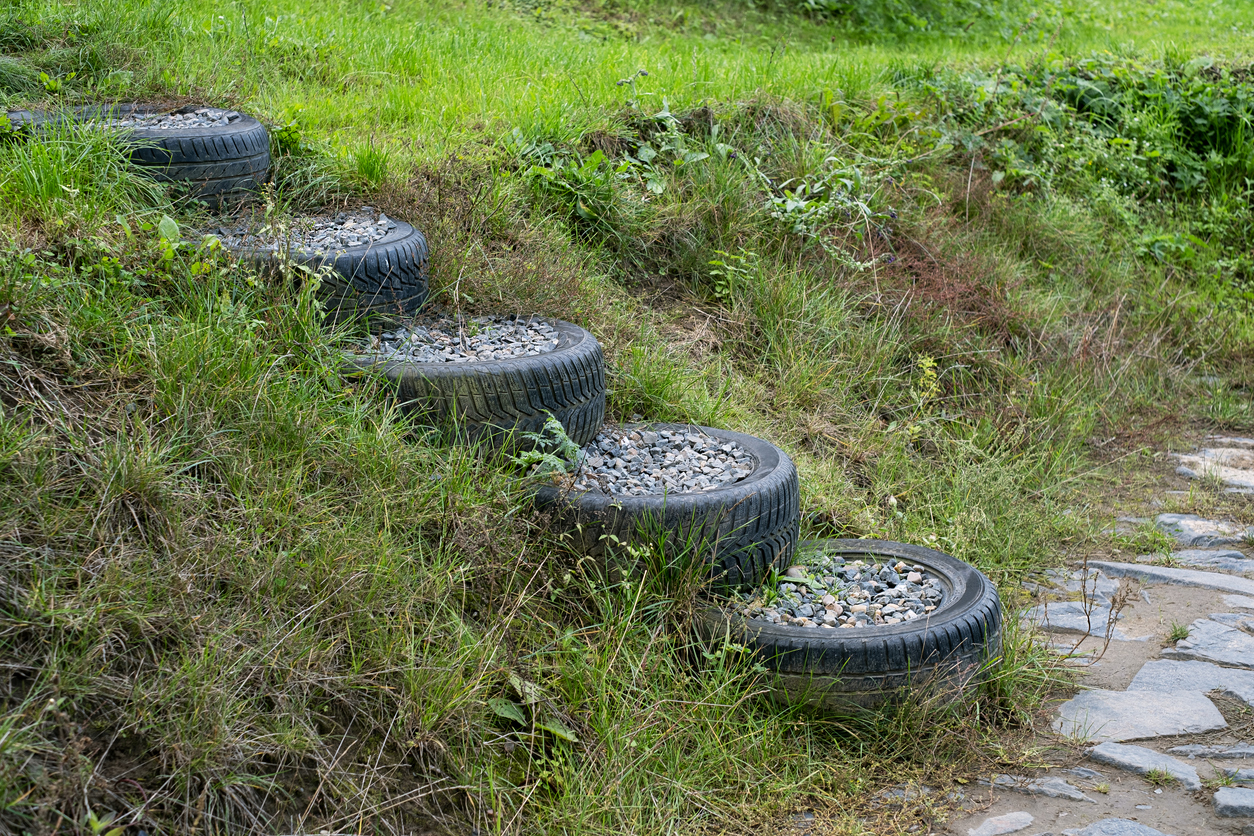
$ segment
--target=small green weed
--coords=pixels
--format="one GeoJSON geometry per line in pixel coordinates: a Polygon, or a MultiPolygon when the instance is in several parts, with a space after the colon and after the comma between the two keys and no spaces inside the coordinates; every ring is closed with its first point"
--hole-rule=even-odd
{"type": "Polygon", "coordinates": [[[1166,787],[1171,785],[1177,781],[1175,776],[1163,769],[1151,769],[1145,775],[1146,780],[1154,786],[1162,787],[1166,787]]]}
{"type": "Polygon", "coordinates": [[[578,444],[571,440],[560,422],[549,413],[541,433],[526,432],[519,435],[523,442],[533,445],[532,449],[525,450],[513,457],[513,461],[532,475],[543,476],[568,472],[577,461],[580,450],[578,444]]]}
{"type": "Polygon", "coordinates": [[[1168,641],[1174,643],[1188,638],[1190,630],[1187,625],[1172,621],[1168,635],[1168,641]]]}

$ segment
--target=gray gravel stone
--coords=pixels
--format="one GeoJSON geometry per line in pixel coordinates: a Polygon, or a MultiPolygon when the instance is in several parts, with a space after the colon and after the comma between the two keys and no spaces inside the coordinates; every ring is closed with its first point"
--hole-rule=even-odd
{"type": "Polygon", "coordinates": [[[779,578],[729,600],[726,607],[751,620],[803,627],[853,628],[901,623],[927,617],[944,602],[944,590],[939,579],[920,565],[860,560],[846,562],[843,556],[815,549],[804,553],[805,564],[794,564],[779,578]]]}
{"type": "Polygon", "coordinates": [[[1227,818],[1239,818],[1254,817],[1254,789],[1230,787],[1221,787],[1216,791],[1213,801],[1216,816],[1227,818]]]}
{"type": "Polygon", "coordinates": [[[1162,771],[1175,777],[1185,789],[1192,791],[1201,789],[1201,782],[1197,772],[1194,768],[1176,759],[1147,748],[1110,742],[1106,742],[1089,749],[1086,754],[1090,759],[1116,767],[1120,769],[1144,775],[1152,771],[1162,771]]]}
{"type": "Polygon", "coordinates": [[[1254,758],[1254,745],[1213,746],[1193,744],[1174,747],[1168,750],[1169,753],[1186,756],[1191,759],[1197,757],[1225,759],[1241,759],[1254,758]]]}
{"type": "MultiPolygon", "coordinates": [[[[1105,637],[1112,610],[1108,606],[1088,605],[1079,601],[1056,601],[1036,606],[1025,612],[1023,618],[1033,626],[1045,632],[1085,635],[1105,637]]],[[[1114,640],[1127,641],[1128,637],[1116,627],[1111,627],[1111,635],[1114,640]]]]}
{"type": "Polygon", "coordinates": [[[718,439],[692,428],[685,430],[651,430],[647,427],[619,426],[606,425],[583,450],[582,465],[572,487],[578,491],[599,491],[611,495],[636,496],[709,491],[741,481],[753,473],[757,465],[751,453],[739,444],[718,439]],[[651,444],[645,441],[644,431],[656,436],[651,444]]]}
{"type": "Polygon", "coordinates": [[[1174,659],[1188,659],[1214,662],[1232,667],[1254,668],[1254,637],[1238,629],[1206,619],[1198,619],[1190,625],[1188,638],[1179,641],[1174,649],[1168,648],[1163,650],[1161,655],[1174,659]]]}
{"type": "Polygon", "coordinates": [[[1026,812],[1013,812],[1007,814],[988,818],[978,827],[968,829],[968,836],[999,836],[1020,831],[1030,826],[1034,820],[1033,816],[1026,812]]]}
{"type": "Polygon", "coordinates": [[[1192,548],[1200,548],[1226,546],[1243,544],[1250,538],[1252,530],[1232,522],[1207,520],[1200,516],[1188,514],[1161,514],[1156,519],[1155,524],[1162,531],[1172,536],[1182,546],[1192,548]]]}
{"type": "Polygon", "coordinates": [[[1135,676],[1128,687],[1127,691],[1145,691],[1172,692],[1188,690],[1206,692],[1218,690],[1227,695],[1240,699],[1250,705],[1254,705],[1254,672],[1224,668],[1208,662],[1193,661],[1154,660],[1146,663],[1135,676]]]}
{"type": "Polygon", "coordinates": [[[1004,789],[1034,795],[1078,801],[1096,803],[1079,789],[1063,779],[1056,777],[1031,778],[1007,774],[995,775],[991,782],[981,778],[981,783],[1000,789],[1004,789]]]}
{"type": "Polygon", "coordinates": [[[210,127],[223,127],[241,118],[241,114],[235,111],[206,107],[185,113],[176,113],[172,112],[122,115],[115,118],[94,120],[92,124],[116,128],[135,128],[163,130],[210,127]]]}
{"type": "Polygon", "coordinates": [[[202,235],[218,237],[224,245],[232,248],[276,252],[330,253],[343,251],[353,247],[367,246],[384,238],[389,231],[396,228],[397,223],[383,214],[376,214],[372,207],[363,207],[358,210],[331,214],[314,214],[298,216],[283,224],[273,226],[256,222],[251,219],[222,222],[202,230],[202,235]]]}
{"type": "Polygon", "coordinates": [[[1141,823],[1119,818],[1110,818],[1098,821],[1080,829],[1068,829],[1063,831],[1064,836],[1171,836],[1141,823]]]}
{"type": "Polygon", "coordinates": [[[1092,742],[1132,740],[1200,733],[1225,728],[1227,723],[1213,703],[1198,691],[1151,692],[1145,691],[1134,692],[1091,690],[1083,691],[1059,707],[1053,730],[1062,735],[1092,742]]]}
{"type": "Polygon", "coordinates": [[[1149,583],[1163,583],[1189,587],[1206,588],[1245,595],[1254,596],[1254,580],[1219,573],[1188,569],[1099,561],[1089,563],[1111,576],[1130,577],[1149,583]]]}
{"type": "Polygon", "coordinates": [[[359,353],[375,355],[378,359],[422,363],[461,363],[477,361],[496,361],[543,354],[555,350],[561,337],[555,328],[543,320],[535,317],[496,316],[461,317],[433,314],[409,318],[394,330],[370,336],[368,342],[359,348],[359,353]]]}

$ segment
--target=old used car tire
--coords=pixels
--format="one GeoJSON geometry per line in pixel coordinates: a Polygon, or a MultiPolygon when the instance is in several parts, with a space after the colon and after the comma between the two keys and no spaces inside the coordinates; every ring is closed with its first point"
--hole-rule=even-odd
{"type": "Polygon", "coordinates": [[[416,313],[428,299],[429,246],[422,233],[407,223],[394,219],[396,226],[378,241],[325,253],[295,251],[279,254],[266,250],[243,248],[234,250],[238,256],[253,263],[263,271],[278,272],[285,261],[322,277],[316,294],[335,323],[376,316],[385,321],[390,317],[416,313]]]}
{"type": "Polygon", "coordinates": [[[459,363],[427,363],[398,360],[379,360],[361,355],[350,355],[356,369],[377,371],[393,384],[400,409],[424,422],[456,430],[463,438],[497,446],[507,443],[521,447],[520,433],[541,432],[550,413],[561,423],[568,436],[581,446],[592,440],[604,421],[606,391],[604,358],[600,344],[590,332],[572,323],[542,318],[559,332],[557,348],[534,356],[459,363]]]}
{"type": "MultiPolygon", "coordinates": [[[[155,179],[165,182],[184,184],[190,196],[211,206],[237,201],[251,196],[267,181],[270,164],[270,147],[268,131],[253,117],[241,113],[240,118],[224,126],[196,127],[172,129],[119,128],[127,137],[129,161],[155,179]]],[[[81,107],[72,111],[74,119],[83,122],[114,116],[167,112],[161,107],[138,104],[81,107]]],[[[197,106],[187,106],[173,112],[191,112],[197,106]]]]}
{"type": "Polygon", "coordinates": [[[987,577],[970,565],[933,549],[886,541],[837,539],[804,542],[793,562],[805,564],[804,552],[818,548],[845,556],[847,560],[886,558],[922,565],[939,577],[946,593],[942,603],[931,615],[894,625],[846,629],[807,628],[756,622],[718,608],[703,609],[694,620],[698,640],[712,646],[728,640],[752,649],[756,659],[771,672],[769,678],[773,698],[783,702],[803,703],[825,710],[844,712],[873,708],[891,700],[938,695],[941,700],[957,698],[979,680],[989,662],[1001,654],[1002,613],[998,593],[987,577]]]}
{"type": "Polygon", "coordinates": [[[735,441],[751,453],[756,467],[746,479],[710,491],[641,496],[616,496],[593,492],[569,492],[555,485],[545,485],[536,492],[537,507],[551,512],[556,523],[570,539],[576,551],[622,565],[618,545],[665,537],[667,551],[690,549],[701,555],[713,554],[709,576],[721,587],[758,583],[772,566],[783,567],[791,560],[799,534],[800,505],[798,474],[787,454],[770,443],[742,433],[689,425],[651,424],[650,429],[696,430],[724,441],[735,441]]]}

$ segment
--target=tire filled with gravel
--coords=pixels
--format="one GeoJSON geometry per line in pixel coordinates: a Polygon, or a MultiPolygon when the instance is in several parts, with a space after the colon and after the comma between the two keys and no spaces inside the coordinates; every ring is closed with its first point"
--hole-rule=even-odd
{"type": "Polygon", "coordinates": [[[771,568],[789,566],[798,539],[800,511],[798,474],[788,455],[770,443],[742,433],[690,425],[644,424],[608,427],[581,452],[578,470],[559,484],[545,485],[536,492],[537,506],[552,513],[554,521],[579,551],[631,572],[623,545],[663,540],[669,554],[691,553],[709,562],[709,573],[719,588],[758,583],[771,568]]]}
{"type": "Polygon", "coordinates": [[[606,390],[604,358],[600,344],[590,332],[574,324],[550,318],[506,316],[463,318],[435,314],[410,318],[362,344],[349,358],[357,370],[379,372],[392,384],[399,408],[423,422],[446,428],[466,440],[517,449],[528,445],[522,433],[541,433],[550,414],[560,422],[570,439],[581,445],[592,439],[604,420],[606,390]]]}
{"type": "Polygon", "coordinates": [[[410,225],[366,206],[354,210],[308,214],[268,226],[253,218],[220,219],[200,232],[218,237],[226,248],[266,271],[277,272],[287,263],[322,276],[317,294],[334,323],[373,318],[382,323],[418,312],[428,297],[429,248],[423,234],[410,225]]]}
{"type": "Polygon", "coordinates": [[[699,641],[713,648],[728,640],[752,649],[755,659],[771,671],[772,695],[779,701],[804,703],[838,713],[873,708],[891,700],[935,696],[954,700],[980,680],[987,663],[1001,654],[1002,612],[998,593],[987,577],[968,564],[933,549],[887,541],[835,539],[803,542],[787,571],[755,589],[727,597],[696,615],[695,628],[699,641]]]}
{"type": "MultiPolygon", "coordinates": [[[[184,185],[190,196],[211,206],[240,201],[251,197],[268,179],[271,158],[268,131],[255,118],[229,109],[189,106],[173,110],[142,104],[78,107],[71,114],[80,125],[93,125],[125,135],[129,161],[156,180],[184,185]]],[[[35,117],[36,123],[60,117],[35,117]]]]}

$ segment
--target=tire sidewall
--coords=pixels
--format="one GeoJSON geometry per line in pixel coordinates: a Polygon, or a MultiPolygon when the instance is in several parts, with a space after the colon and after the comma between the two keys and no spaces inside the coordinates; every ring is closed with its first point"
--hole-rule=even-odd
{"type": "MultiPolygon", "coordinates": [[[[875,674],[887,671],[860,669],[857,662],[866,652],[868,645],[904,640],[906,645],[926,645],[926,636],[929,632],[944,632],[960,621],[978,618],[993,605],[989,617],[994,627],[992,634],[983,637],[983,643],[996,654],[1000,649],[1001,610],[996,588],[978,569],[949,555],[926,547],[878,540],[817,540],[800,543],[793,561],[804,564],[805,552],[819,549],[873,562],[875,557],[897,558],[912,565],[918,564],[939,577],[947,595],[934,613],[897,624],[857,628],[806,628],[751,621],[741,615],[714,608],[705,608],[697,613],[697,630],[707,640],[729,635],[735,641],[756,649],[760,659],[771,669],[788,674],[828,674],[842,671],[848,674],[875,674]]],[[[949,653],[935,658],[916,660],[922,665],[945,664],[949,653]]]]}

